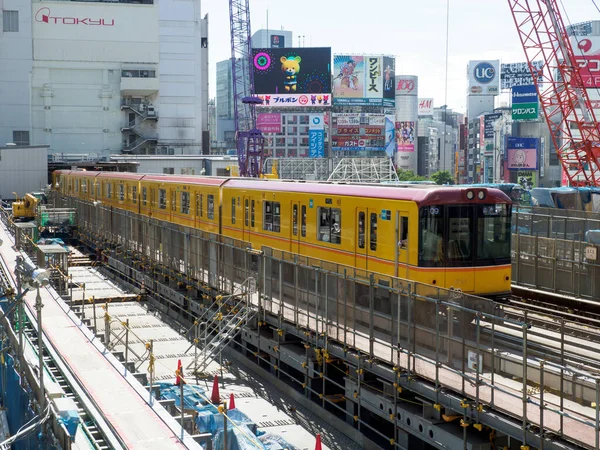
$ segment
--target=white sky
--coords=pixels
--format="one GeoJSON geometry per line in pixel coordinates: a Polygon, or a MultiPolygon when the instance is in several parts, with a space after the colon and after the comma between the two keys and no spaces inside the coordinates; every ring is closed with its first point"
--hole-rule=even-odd
{"type": "MultiPolygon", "coordinates": [[[[433,97],[435,106],[444,105],[446,26],[446,0],[265,0],[250,0],[252,32],[266,27],[268,9],[268,29],[284,29],[293,31],[293,45],[298,46],[298,35],[304,36],[304,46],[331,47],[332,53],[367,53],[396,55],[396,74],[407,74],[419,76],[419,97],[433,97]]],[[[525,61],[524,56],[507,0],[450,0],[449,52],[447,105],[457,111],[465,111],[467,82],[466,67],[469,60],[486,59],[499,59],[504,63],[525,61]]],[[[203,14],[209,13],[210,97],[215,97],[216,62],[230,58],[229,2],[225,0],[201,0],[203,14]]],[[[568,18],[562,13],[565,24],[600,19],[600,14],[591,0],[559,0],[559,5],[564,1],[568,18]]]]}

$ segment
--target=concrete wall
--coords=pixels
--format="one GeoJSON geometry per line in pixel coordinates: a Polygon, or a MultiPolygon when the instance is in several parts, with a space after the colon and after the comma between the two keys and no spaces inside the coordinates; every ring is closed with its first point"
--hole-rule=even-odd
{"type": "Polygon", "coordinates": [[[14,192],[20,197],[29,192],[36,191],[46,187],[48,183],[48,160],[47,156],[48,150],[47,146],[15,147],[11,146],[9,147],[0,147],[0,197],[4,199],[12,199],[15,197],[14,192]]]}

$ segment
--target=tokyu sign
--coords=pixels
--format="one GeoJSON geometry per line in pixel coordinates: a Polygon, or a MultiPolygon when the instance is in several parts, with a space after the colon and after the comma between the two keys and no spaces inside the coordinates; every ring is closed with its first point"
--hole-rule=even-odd
{"type": "Polygon", "coordinates": [[[102,26],[106,26],[111,27],[115,25],[115,19],[99,18],[61,16],[52,15],[50,8],[46,7],[42,7],[35,13],[35,21],[41,23],[64,25],[102,26]]]}

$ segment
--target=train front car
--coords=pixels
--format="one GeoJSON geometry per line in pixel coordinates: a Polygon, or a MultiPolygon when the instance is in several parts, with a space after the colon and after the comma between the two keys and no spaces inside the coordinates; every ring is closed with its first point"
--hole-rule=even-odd
{"type": "Polygon", "coordinates": [[[442,287],[451,288],[495,299],[505,298],[511,292],[511,201],[504,193],[497,189],[475,188],[450,188],[431,190],[418,201],[419,215],[418,265],[419,281],[442,287]]]}

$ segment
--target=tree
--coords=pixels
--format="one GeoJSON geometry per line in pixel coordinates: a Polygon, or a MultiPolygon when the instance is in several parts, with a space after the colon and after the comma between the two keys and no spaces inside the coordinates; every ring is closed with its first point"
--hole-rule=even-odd
{"type": "Polygon", "coordinates": [[[400,182],[401,181],[422,181],[426,180],[426,178],[422,176],[416,175],[412,170],[408,170],[400,168],[398,168],[397,173],[400,182]]]}
{"type": "Polygon", "coordinates": [[[449,171],[440,171],[433,173],[430,178],[437,184],[439,185],[443,185],[448,184],[453,185],[454,183],[454,178],[452,175],[449,171]]]}

